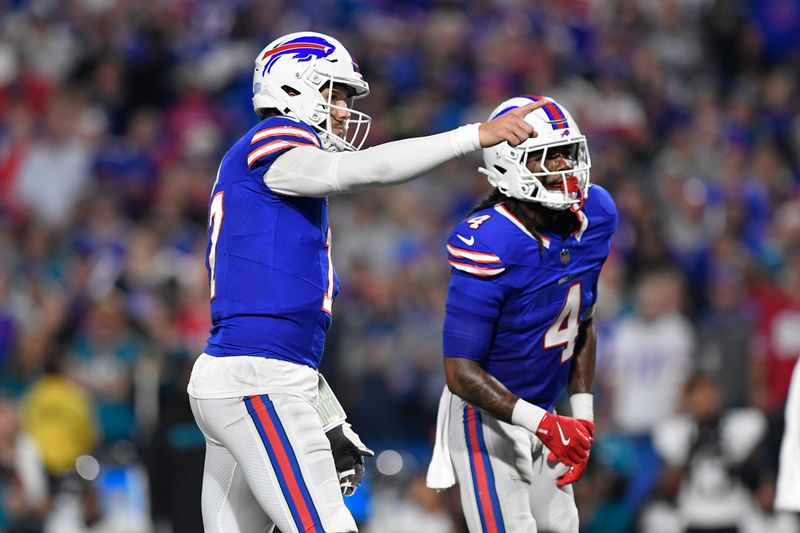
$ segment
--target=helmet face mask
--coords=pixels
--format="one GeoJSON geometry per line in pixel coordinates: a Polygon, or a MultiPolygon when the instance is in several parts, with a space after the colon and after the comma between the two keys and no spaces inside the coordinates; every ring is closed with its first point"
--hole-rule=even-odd
{"type": "Polygon", "coordinates": [[[543,148],[527,149],[523,151],[517,165],[520,170],[520,181],[531,191],[528,195],[530,201],[537,201],[548,208],[557,210],[582,207],[585,192],[589,184],[590,159],[586,139],[582,138],[548,145],[543,148]],[[559,157],[566,163],[562,170],[550,170],[548,162],[559,157]]]}
{"type": "MultiPolygon", "coordinates": [[[[321,124],[316,125],[321,132],[321,137],[326,148],[331,151],[355,151],[361,148],[366,140],[371,126],[371,117],[354,109],[355,100],[362,98],[366,93],[360,95],[354,94],[345,98],[346,106],[334,104],[334,89],[336,84],[344,83],[329,75],[325,86],[320,89],[322,102],[318,103],[312,116],[320,115],[324,117],[321,124]],[[333,129],[332,121],[330,118],[332,113],[340,114],[345,116],[342,133],[337,134],[333,129]],[[326,88],[328,93],[322,93],[326,88]],[[326,143],[330,144],[329,148],[326,143]]],[[[352,87],[347,85],[351,92],[352,87]]]]}
{"type": "MultiPolygon", "coordinates": [[[[516,147],[503,143],[483,150],[485,167],[478,170],[487,176],[489,182],[507,196],[526,201],[535,202],[554,210],[580,210],[586,198],[590,184],[590,171],[591,163],[586,138],[582,135],[575,122],[566,110],[548,97],[549,104],[530,113],[524,119],[533,126],[538,135],[525,141],[516,147]],[[553,161],[560,161],[559,165],[553,167],[553,161]]],[[[526,97],[513,98],[504,102],[490,115],[491,119],[514,108],[520,107],[543,97],[526,97]]]]}
{"type": "Polygon", "coordinates": [[[277,39],[265,47],[256,58],[253,85],[253,109],[275,109],[283,115],[295,118],[305,122],[316,129],[327,151],[357,150],[364,144],[372,119],[366,114],[352,109],[352,101],[365,96],[369,93],[369,87],[346,49],[335,39],[326,35],[313,32],[298,32],[277,39]],[[334,85],[346,87],[348,92],[347,107],[333,103],[334,85]],[[340,134],[335,133],[331,125],[330,114],[332,110],[347,117],[344,121],[344,131],[340,134]],[[321,92],[327,88],[327,99],[321,92]]]}

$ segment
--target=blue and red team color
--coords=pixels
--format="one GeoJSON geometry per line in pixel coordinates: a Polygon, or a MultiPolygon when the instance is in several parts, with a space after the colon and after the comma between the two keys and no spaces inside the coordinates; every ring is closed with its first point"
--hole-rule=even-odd
{"type": "Polygon", "coordinates": [[[300,469],[297,459],[281,422],[268,395],[250,396],[245,399],[248,413],[252,419],[273,465],[277,465],[275,471],[281,489],[298,529],[312,533],[320,530],[320,519],[300,469]]]}
{"type": "MultiPolygon", "coordinates": [[[[541,253],[539,243],[516,217],[501,203],[477,212],[454,228],[447,243],[448,259],[452,269],[444,328],[444,355],[473,359],[517,396],[546,410],[550,410],[566,386],[572,353],[562,344],[546,344],[545,332],[553,326],[553,317],[561,317],[580,322],[595,304],[600,270],[610,250],[610,239],[617,225],[616,207],[607,191],[598,185],[592,185],[583,209],[575,214],[581,218],[581,227],[568,237],[542,232],[541,253]],[[564,314],[568,302],[579,310],[576,316],[564,314]]],[[[567,323],[555,325],[565,330],[567,323]]]]}
{"type": "Polygon", "coordinates": [[[338,280],[330,256],[330,233],[327,198],[291,197],[276,194],[264,183],[263,175],[279,156],[295,146],[320,147],[320,140],[312,127],[282,115],[262,120],[237,142],[223,158],[212,195],[207,255],[211,281],[211,312],[213,327],[204,353],[218,357],[249,355],[273,358],[317,368],[323,352],[325,335],[331,321],[331,305],[338,292],[338,280]],[[324,295],[320,306],[320,293],[324,295]]]}

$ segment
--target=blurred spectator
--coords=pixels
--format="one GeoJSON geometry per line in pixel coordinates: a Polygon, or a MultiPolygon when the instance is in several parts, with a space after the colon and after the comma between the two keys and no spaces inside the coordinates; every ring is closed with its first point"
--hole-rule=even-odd
{"type": "Polygon", "coordinates": [[[13,400],[3,397],[0,401],[0,530],[9,533],[33,533],[41,531],[44,517],[49,509],[48,484],[43,465],[36,445],[30,437],[20,429],[16,404],[13,400]]]}
{"type": "Polygon", "coordinates": [[[126,213],[136,218],[142,217],[151,202],[155,193],[154,186],[158,178],[157,170],[158,158],[165,148],[158,143],[166,137],[161,130],[161,116],[153,110],[144,110],[133,116],[124,137],[120,139],[111,136],[98,153],[95,163],[95,170],[99,186],[110,193],[125,199],[126,205],[126,213]]]}
{"type": "Polygon", "coordinates": [[[24,156],[19,166],[13,188],[17,198],[35,219],[51,227],[60,227],[67,223],[77,202],[88,192],[90,185],[90,147],[75,134],[75,114],[81,112],[65,98],[61,101],[54,101],[47,111],[47,127],[43,135],[38,136],[24,156]]]}
{"type": "Polygon", "coordinates": [[[18,328],[13,310],[8,307],[8,274],[4,271],[0,269],[0,376],[9,370],[9,359],[17,340],[18,328]]]}
{"type": "Polygon", "coordinates": [[[111,293],[103,299],[93,304],[88,311],[84,327],[79,330],[73,343],[71,355],[65,362],[65,369],[68,375],[92,394],[97,404],[101,438],[106,442],[122,439],[133,439],[136,430],[135,423],[133,389],[134,368],[138,359],[146,353],[144,340],[132,328],[120,294],[111,293]]]}
{"type": "Polygon", "coordinates": [[[31,384],[23,399],[22,410],[22,424],[36,443],[49,479],[49,492],[52,502],[44,526],[35,530],[49,533],[74,531],[78,533],[98,520],[101,513],[95,489],[88,479],[97,475],[97,460],[88,454],[93,453],[98,440],[98,428],[95,421],[96,413],[93,400],[88,391],[64,376],[64,355],[52,345],[44,349],[49,351],[42,376],[31,384]]]}
{"type": "Polygon", "coordinates": [[[35,442],[49,475],[57,478],[73,471],[77,458],[92,451],[98,439],[93,400],[87,390],[65,377],[63,370],[63,363],[61,354],[50,354],[44,375],[33,383],[23,398],[22,411],[22,425],[35,442]]]}
{"type": "Polygon", "coordinates": [[[15,107],[6,111],[6,120],[4,125],[6,132],[0,139],[0,206],[7,208],[11,207],[14,184],[20,167],[32,143],[35,120],[35,114],[26,108],[15,107]]]}
{"type": "Polygon", "coordinates": [[[760,467],[757,453],[766,433],[766,418],[756,409],[723,409],[721,393],[712,378],[704,375],[695,375],[686,383],[684,395],[685,413],[668,418],[654,427],[653,438],[657,452],[666,465],[663,475],[663,491],[670,499],[674,498],[677,513],[687,533],[738,533],[747,519],[755,512],[753,497],[755,490],[762,482],[763,471],[760,467]]]}
{"type": "Polygon", "coordinates": [[[752,372],[753,360],[752,356],[755,321],[752,310],[747,304],[747,292],[742,274],[731,268],[719,272],[711,277],[709,291],[709,301],[708,308],[701,318],[699,326],[699,353],[697,365],[703,372],[717,377],[725,408],[750,406],[754,378],[752,372]]]}
{"type": "Polygon", "coordinates": [[[628,434],[647,434],[658,420],[674,412],[680,399],[682,385],[691,371],[693,363],[694,337],[690,324],[681,311],[681,279],[674,270],[657,270],[645,274],[636,285],[636,299],[633,313],[621,319],[612,335],[610,347],[608,376],[613,394],[613,417],[616,427],[628,434]]]}
{"type": "Polygon", "coordinates": [[[683,384],[692,370],[695,344],[694,334],[689,321],[680,313],[681,297],[681,283],[677,273],[671,270],[657,270],[643,275],[636,287],[636,303],[633,314],[621,319],[612,334],[608,349],[608,368],[604,369],[606,389],[612,397],[612,421],[616,430],[629,439],[633,447],[632,477],[627,500],[634,508],[643,501],[656,479],[658,466],[652,446],[650,434],[657,423],[674,413],[679,403],[683,384]]]}
{"type": "Polygon", "coordinates": [[[786,283],[783,287],[763,278],[759,284],[754,287],[753,294],[758,319],[755,354],[758,373],[756,377],[757,396],[756,405],[770,413],[779,415],[782,411],[787,395],[793,367],[800,356],[800,288],[800,253],[795,253],[790,261],[791,267],[786,270],[786,283]]]}
{"type": "Polygon", "coordinates": [[[172,533],[195,533],[203,530],[200,502],[205,451],[205,440],[202,433],[194,422],[186,389],[191,369],[191,360],[185,359],[174,369],[176,376],[163,395],[159,420],[146,453],[150,492],[150,510],[156,524],[163,522],[168,523],[172,533]]]}

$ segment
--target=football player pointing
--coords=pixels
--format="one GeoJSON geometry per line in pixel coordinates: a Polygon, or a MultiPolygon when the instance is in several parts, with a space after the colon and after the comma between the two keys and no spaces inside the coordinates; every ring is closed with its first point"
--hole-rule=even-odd
{"type": "Polygon", "coordinates": [[[610,239],[617,225],[616,208],[608,193],[600,186],[589,187],[590,161],[586,141],[571,115],[553,99],[526,95],[505,101],[492,113],[490,120],[526,107],[533,101],[547,104],[524,115],[538,135],[515,146],[506,142],[484,149],[485,173],[495,189],[451,234],[446,248],[452,269],[444,327],[444,362],[447,384],[439,408],[437,443],[428,478],[430,487],[442,489],[459,482],[462,504],[470,531],[525,532],[540,530],[578,533],[578,516],[570,484],[580,478],[586,466],[593,435],[593,385],[596,334],[592,319],[600,270],[609,252],[610,239]],[[553,414],[553,405],[565,387],[570,396],[573,418],[553,414]]]}
{"type": "Polygon", "coordinates": [[[212,328],[206,349],[195,362],[188,390],[194,416],[207,441],[201,508],[206,532],[270,532],[275,526],[283,532],[356,532],[355,524],[341,497],[353,493],[364,474],[363,456],[372,454],[347,424],[343,409],[317,370],[332,317],[332,303],[340,288],[331,259],[332,233],[328,223],[328,196],[412,179],[438,165],[466,153],[505,141],[514,147],[536,134],[523,115],[544,104],[534,103],[483,124],[475,124],[437,135],[394,142],[359,151],[369,129],[370,117],[353,109],[353,101],[368,94],[369,88],[346,49],[335,39],[318,33],[304,32],[284,36],[269,44],[255,59],[253,104],[260,121],[237,141],[222,158],[209,203],[207,262],[210,286],[212,328]]]}

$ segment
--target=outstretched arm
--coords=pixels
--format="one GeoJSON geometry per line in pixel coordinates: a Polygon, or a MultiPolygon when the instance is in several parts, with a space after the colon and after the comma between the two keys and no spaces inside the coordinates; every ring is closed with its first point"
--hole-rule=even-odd
{"type": "Polygon", "coordinates": [[[283,195],[318,197],[351,192],[374,187],[398,184],[413,179],[450,160],[481,148],[495,145],[505,141],[515,146],[537,135],[532,126],[524,120],[524,116],[548,102],[543,100],[513,110],[485,123],[468,125],[445,133],[390,142],[357,152],[331,153],[311,147],[300,147],[290,150],[276,159],[264,176],[264,181],[271,190],[283,195]]]}

